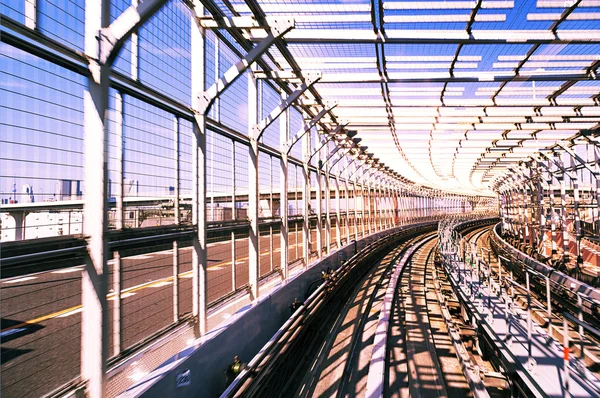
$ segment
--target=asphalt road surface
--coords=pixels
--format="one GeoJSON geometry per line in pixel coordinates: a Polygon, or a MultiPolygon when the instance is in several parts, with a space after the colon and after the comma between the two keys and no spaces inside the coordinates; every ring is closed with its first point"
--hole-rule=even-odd
{"type": "MultiPolygon", "coordinates": [[[[80,371],[81,319],[81,266],[61,270],[30,275],[0,282],[2,297],[0,305],[2,320],[0,335],[1,345],[1,397],[36,397],[49,393],[77,377],[80,371]]],[[[174,322],[173,250],[158,252],[122,258],[122,349],[128,348],[174,322]]],[[[232,241],[208,243],[208,299],[209,303],[248,283],[248,238],[235,240],[235,267],[232,258],[232,241]]],[[[190,313],[192,309],[192,253],[190,247],[179,248],[178,299],[178,315],[190,313]]],[[[279,266],[281,256],[280,235],[274,233],[272,238],[268,235],[259,238],[260,276],[264,275],[279,266]]],[[[289,233],[289,262],[302,257],[302,229],[297,233],[289,233]]],[[[109,296],[109,330],[111,330],[115,296],[112,290],[109,296]]],[[[311,249],[316,250],[316,230],[311,232],[311,249]]],[[[113,337],[109,331],[109,345],[110,354],[114,356],[113,337]]],[[[335,229],[332,229],[332,242],[335,242],[335,229]]],[[[114,259],[108,262],[112,271],[114,259]]],[[[109,275],[111,283],[114,275],[109,275]]]]}

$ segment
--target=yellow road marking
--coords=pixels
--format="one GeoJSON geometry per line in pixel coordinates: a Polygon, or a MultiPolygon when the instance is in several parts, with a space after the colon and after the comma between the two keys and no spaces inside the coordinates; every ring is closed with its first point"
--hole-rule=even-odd
{"type": "MultiPolygon", "coordinates": [[[[26,321],[22,323],[0,330],[0,334],[13,329],[21,328],[25,326],[40,323],[60,316],[73,311],[83,308],[82,304],[69,308],[26,321]]],[[[169,284],[174,280],[173,276],[169,276],[158,280],[152,281],[128,288],[121,291],[121,299],[128,297],[127,293],[133,293],[140,290],[151,287],[161,287],[169,284]]],[[[215,264],[207,268],[207,270],[216,269],[222,269],[222,266],[227,265],[231,265],[233,261],[228,261],[215,264]]],[[[193,271],[188,271],[177,275],[179,279],[193,277],[193,271]]],[[[117,294],[111,293],[107,295],[107,300],[113,300],[117,294]]],[[[250,257],[244,257],[242,258],[236,259],[236,263],[247,260],[250,257]]],[[[269,254],[269,252],[264,252],[259,255],[263,256],[269,254]]]]}

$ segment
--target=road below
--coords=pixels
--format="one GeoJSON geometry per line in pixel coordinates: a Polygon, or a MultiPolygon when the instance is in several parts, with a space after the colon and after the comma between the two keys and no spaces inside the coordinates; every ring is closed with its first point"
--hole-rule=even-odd
{"type": "MultiPolygon", "coordinates": [[[[1,377],[2,397],[35,397],[49,393],[77,377],[80,372],[81,316],[81,275],[83,266],[30,275],[1,281],[2,295],[1,307],[2,321],[0,336],[2,350],[1,377]]],[[[175,318],[174,299],[174,280],[178,283],[178,316],[192,312],[192,247],[181,247],[179,251],[179,272],[175,280],[173,269],[173,249],[122,258],[122,283],[121,288],[122,310],[122,350],[132,346],[173,323],[175,318]]],[[[209,303],[248,284],[248,238],[235,239],[235,261],[233,261],[232,239],[208,244],[208,299],[209,303]]],[[[259,270],[261,276],[279,268],[281,256],[280,235],[274,231],[273,236],[261,234],[259,241],[259,270]]],[[[298,233],[289,232],[289,262],[302,257],[302,232],[300,228],[298,233]]],[[[115,294],[109,289],[108,301],[109,319],[108,330],[112,331],[115,294]]],[[[109,333],[108,343],[111,357],[116,353],[113,340],[113,333],[109,333]]],[[[114,260],[109,260],[109,279],[112,287],[114,260]]],[[[316,243],[316,230],[311,230],[311,241],[316,243]]],[[[335,242],[335,231],[332,231],[332,241],[335,242]]]]}

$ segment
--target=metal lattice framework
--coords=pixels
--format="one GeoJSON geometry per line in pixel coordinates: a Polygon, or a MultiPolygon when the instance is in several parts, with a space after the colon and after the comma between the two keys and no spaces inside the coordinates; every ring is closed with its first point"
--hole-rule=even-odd
{"type": "MultiPolygon", "coordinates": [[[[600,53],[600,34],[596,1],[479,1],[368,1],[351,3],[303,2],[228,1],[207,6],[210,15],[199,22],[204,27],[232,31],[245,26],[259,27],[271,20],[294,19],[295,27],[283,36],[267,57],[276,68],[265,69],[257,75],[289,84],[300,81],[304,72],[321,72],[321,78],[301,101],[304,105],[318,109],[322,99],[336,101],[335,115],[348,121],[348,128],[355,129],[371,151],[404,177],[424,186],[469,194],[490,194],[489,182],[516,162],[555,142],[598,127],[600,83],[596,79],[600,53]]],[[[265,39],[268,29],[237,30],[247,40],[258,42],[265,39]]]]}
{"type": "MultiPolygon", "coordinates": [[[[75,306],[51,314],[32,312],[32,324],[81,312],[76,338],[81,355],[74,374],[57,377],[52,386],[37,386],[40,395],[69,384],[75,375],[90,397],[112,396],[115,381],[108,382],[109,367],[135,365],[133,353],[155,342],[159,334],[184,325],[195,338],[210,331],[209,307],[235,293],[254,303],[269,279],[285,281],[294,267],[306,267],[356,240],[406,224],[467,213],[482,214],[496,212],[496,193],[500,194],[505,227],[533,244],[542,232],[529,233],[544,208],[544,194],[555,208],[555,189],[541,187],[560,186],[561,216],[566,219],[569,205],[579,214],[579,200],[568,201],[568,194],[600,192],[577,181],[598,179],[597,135],[600,118],[600,27],[597,0],[352,1],[180,0],[132,0],[72,1],[63,9],[46,0],[16,0],[1,6],[2,69],[7,78],[2,87],[8,117],[2,123],[2,175],[25,184],[30,179],[50,197],[51,184],[60,183],[59,198],[34,202],[30,185],[25,194],[3,190],[2,217],[12,222],[14,240],[26,240],[27,216],[68,211],[69,229],[48,251],[33,239],[5,263],[20,277],[51,259],[79,274],[73,299],[75,306]],[[161,291],[162,316],[152,330],[132,324],[130,293],[161,291]],[[133,286],[123,277],[146,264],[145,254],[161,258],[161,278],[133,286]],[[144,225],[144,216],[160,221],[167,212],[172,225],[144,225]],[[571,160],[554,162],[549,151],[571,160]],[[71,213],[76,213],[77,227],[71,231],[71,213]]],[[[12,370],[20,388],[29,388],[30,377],[45,377],[54,370],[46,366],[43,375],[12,370]]],[[[597,232],[598,198],[590,201],[591,215],[581,216],[597,232]]],[[[138,303],[137,318],[159,314],[138,303]]],[[[33,297],[36,311],[44,310],[33,297]]]]}

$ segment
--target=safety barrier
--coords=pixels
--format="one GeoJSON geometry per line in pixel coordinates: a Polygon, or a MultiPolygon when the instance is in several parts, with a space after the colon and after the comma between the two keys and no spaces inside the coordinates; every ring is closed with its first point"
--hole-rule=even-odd
{"type": "MultiPolygon", "coordinates": [[[[391,229],[359,240],[328,256],[268,295],[262,297],[255,303],[230,318],[226,323],[171,359],[149,374],[121,396],[126,397],[143,395],[150,397],[175,396],[180,394],[193,396],[200,394],[208,396],[219,395],[225,388],[225,370],[236,355],[244,361],[249,361],[273,336],[277,331],[290,318],[290,305],[294,299],[303,297],[311,283],[320,279],[322,272],[326,272],[328,268],[337,269],[343,259],[350,259],[356,252],[360,252],[377,240],[402,231],[409,227],[405,226],[391,229]],[[183,386],[178,380],[189,377],[192,382],[183,386]]],[[[433,223],[424,223],[410,226],[435,225],[433,223]]]]}

